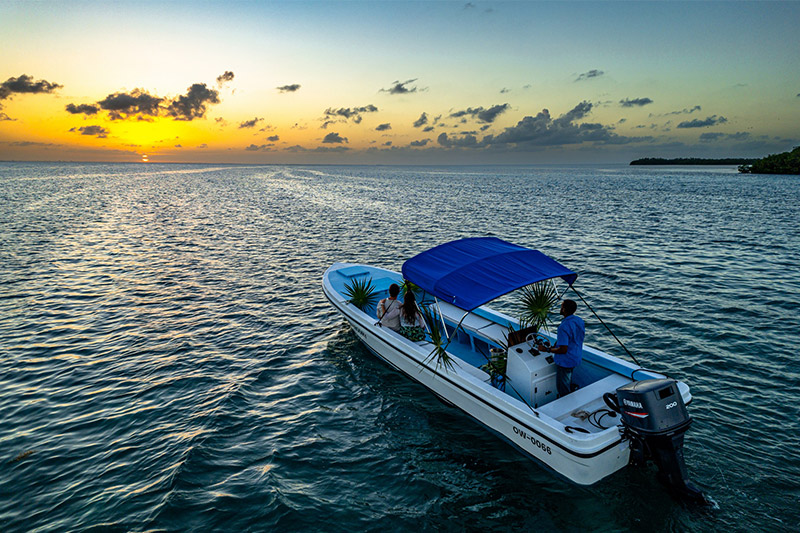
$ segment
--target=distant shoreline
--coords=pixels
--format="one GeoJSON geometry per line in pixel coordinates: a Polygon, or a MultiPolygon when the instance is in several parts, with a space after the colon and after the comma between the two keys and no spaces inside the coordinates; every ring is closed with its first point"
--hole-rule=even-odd
{"type": "Polygon", "coordinates": [[[630,162],[630,165],[751,165],[759,159],[753,158],[727,158],[717,159],[695,158],[676,158],[672,159],[656,158],[642,158],[630,162]]]}

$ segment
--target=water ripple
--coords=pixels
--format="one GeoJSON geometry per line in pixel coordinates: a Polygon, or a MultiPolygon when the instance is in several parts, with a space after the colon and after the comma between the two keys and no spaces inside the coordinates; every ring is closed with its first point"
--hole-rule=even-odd
{"type": "MultiPolygon", "coordinates": [[[[351,530],[676,530],[791,530],[798,521],[798,407],[795,400],[800,373],[797,361],[800,297],[799,191],[791,177],[739,175],[730,169],[565,168],[269,167],[4,163],[0,165],[0,399],[0,529],[4,531],[351,530]],[[692,479],[715,499],[719,509],[705,513],[683,508],[667,497],[650,471],[627,469],[587,489],[566,483],[376,360],[365,350],[320,293],[320,274],[334,261],[370,262],[398,270],[407,257],[448,239],[489,234],[543,250],[579,272],[578,288],[643,364],[689,381],[694,395],[686,453],[692,479]]],[[[591,343],[616,354],[624,353],[584,309],[591,343]]],[[[513,297],[497,304],[513,315],[513,297]]]]}

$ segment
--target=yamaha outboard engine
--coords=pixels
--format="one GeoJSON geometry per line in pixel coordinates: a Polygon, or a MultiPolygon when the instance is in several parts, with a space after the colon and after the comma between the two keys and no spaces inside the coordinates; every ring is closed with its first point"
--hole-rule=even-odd
{"type": "Polygon", "coordinates": [[[702,493],[688,482],[688,475],[684,460],[683,449],[684,435],[692,422],[688,414],[676,381],[672,379],[655,379],[632,382],[616,389],[616,397],[608,392],[603,398],[611,408],[621,413],[624,436],[630,439],[630,463],[634,465],[643,465],[652,459],[658,467],[660,480],[681,497],[698,502],[707,502],[702,493]]]}

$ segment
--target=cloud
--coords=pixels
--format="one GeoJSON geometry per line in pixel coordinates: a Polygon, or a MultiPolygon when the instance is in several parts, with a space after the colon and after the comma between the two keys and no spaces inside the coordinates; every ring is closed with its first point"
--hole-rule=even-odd
{"type": "Polygon", "coordinates": [[[575,123],[587,116],[591,112],[593,105],[585,100],[577,105],[573,109],[556,119],[552,119],[549,111],[544,109],[534,117],[526,116],[513,127],[509,127],[496,136],[489,135],[482,140],[480,144],[497,147],[505,145],[514,147],[518,149],[525,148],[578,144],[586,142],[593,142],[605,144],[622,144],[646,139],[619,136],[612,131],[610,127],[597,123],[575,123]]]}
{"type": "Polygon", "coordinates": [[[110,132],[105,128],[101,126],[93,125],[77,128],[72,128],[68,131],[73,132],[78,132],[82,135],[93,136],[100,138],[106,138],[110,132]]]}
{"type": "Polygon", "coordinates": [[[226,82],[231,82],[234,78],[234,73],[231,71],[225,71],[224,73],[216,78],[217,85],[221,88],[226,82]]]}
{"type": "Polygon", "coordinates": [[[467,147],[472,148],[481,146],[474,135],[468,135],[459,138],[453,137],[448,137],[447,133],[442,133],[437,137],[437,142],[442,146],[448,148],[452,148],[456,147],[461,148],[467,147]]]}
{"type": "Polygon", "coordinates": [[[604,75],[604,71],[593,69],[589,71],[581,74],[577,77],[576,82],[599,77],[604,75]]]}
{"type": "Polygon", "coordinates": [[[698,105],[693,106],[695,107],[689,108],[684,108],[683,110],[666,113],[666,115],[671,115],[690,114],[696,111],[700,111],[702,106],[698,105]]]}
{"type": "Polygon", "coordinates": [[[336,109],[328,108],[325,112],[326,115],[331,116],[339,116],[343,117],[347,119],[351,118],[356,117],[362,113],[371,112],[377,112],[378,108],[371,104],[366,106],[361,107],[349,108],[342,108],[336,109]]]}
{"type": "Polygon", "coordinates": [[[79,114],[94,115],[98,113],[100,109],[99,106],[91,104],[81,104],[76,106],[75,104],[68,104],[66,107],[66,111],[72,114],[79,114]]]}
{"type": "Polygon", "coordinates": [[[350,148],[345,146],[329,147],[320,146],[313,149],[312,152],[324,153],[328,153],[345,152],[350,150],[350,148]]]}
{"type": "Polygon", "coordinates": [[[277,90],[282,93],[292,92],[296,92],[297,91],[301,88],[301,84],[288,84],[290,85],[279,86],[281,87],[276,87],[277,90]]]}
{"type": "Polygon", "coordinates": [[[618,101],[622,107],[632,107],[636,106],[641,107],[653,103],[652,99],[645,97],[644,98],[626,99],[618,101]]]}
{"type": "Polygon", "coordinates": [[[406,85],[414,82],[418,79],[414,78],[403,82],[399,82],[399,80],[394,81],[392,86],[388,89],[381,89],[380,92],[387,92],[391,94],[404,94],[413,93],[418,90],[416,86],[410,88],[406,87],[406,85]]]}
{"type": "Polygon", "coordinates": [[[208,88],[206,84],[196,83],[188,88],[186,95],[182,95],[178,97],[169,104],[166,112],[168,116],[172,117],[176,120],[190,121],[196,118],[203,118],[206,112],[206,106],[209,104],[216,104],[220,103],[218,91],[208,88]]]}
{"type": "Polygon", "coordinates": [[[338,133],[332,132],[325,136],[322,142],[325,143],[332,143],[336,144],[343,143],[347,143],[348,139],[339,135],[338,133]]]}
{"type": "Polygon", "coordinates": [[[384,131],[392,129],[390,123],[379,124],[375,129],[377,131],[384,131]]]}
{"type": "Polygon", "coordinates": [[[150,95],[149,93],[140,89],[135,89],[130,93],[119,93],[110,94],[104,99],[97,103],[101,109],[109,112],[109,118],[114,120],[136,116],[154,117],[160,115],[160,106],[164,99],[150,95]]]}
{"type": "Polygon", "coordinates": [[[36,146],[40,147],[61,146],[53,143],[45,143],[29,141],[16,141],[14,142],[6,143],[11,146],[20,147],[29,147],[36,146]]]}
{"type": "Polygon", "coordinates": [[[434,131],[434,126],[426,126],[422,131],[426,133],[429,132],[434,131]]]}
{"type": "Polygon", "coordinates": [[[511,92],[510,89],[506,88],[504,88],[500,90],[500,94],[505,94],[511,92]]]}
{"type": "Polygon", "coordinates": [[[678,124],[676,128],[695,128],[715,126],[716,125],[726,123],[727,119],[723,116],[717,117],[717,115],[713,115],[703,120],[697,119],[690,121],[685,121],[678,124]]]}
{"type": "Polygon", "coordinates": [[[6,113],[2,112],[0,112],[0,122],[5,121],[14,121],[17,119],[10,118],[6,113]]]}
{"type": "Polygon", "coordinates": [[[63,88],[63,85],[42,80],[34,81],[32,77],[22,73],[18,78],[11,77],[0,85],[0,100],[8,99],[14,94],[47,94],[52,93],[58,89],[63,88]]]}
{"type": "Polygon", "coordinates": [[[296,145],[286,148],[286,151],[296,153],[302,152],[305,153],[311,152],[322,153],[328,153],[345,152],[350,150],[350,148],[345,146],[327,147],[322,146],[312,149],[308,149],[300,145],[296,145]]]}
{"type": "Polygon", "coordinates": [[[357,124],[361,123],[363,113],[370,113],[377,112],[378,108],[371,104],[366,106],[350,108],[329,108],[324,111],[324,115],[322,119],[324,122],[322,126],[323,130],[329,125],[338,122],[345,122],[352,119],[353,122],[357,124]]]}
{"type": "Polygon", "coordinates": [[[428,116],[424,111],[417,120],[413,123],[413,127],[417,128],[422,126],[426,124],[428,124],[428,116]]]}
{"type": "Polygon", "coordinates": [[[280,139],[278,135],[274,135],[267,138],[267,140],[271,142],[275,142],[279,140],[280,139]]]}
{"type": "Polygon", "coordinates": [[[241,122],[238,127],[239,129],[254,128],[258,122],[265,120],[262,118],[255,117],[255,118],[247,121],[241,122]]]}
{"type": "Polygon", "coordinates": [[[409,145],[409,146],[416,147],[423,147],[427,145],[432,140],[428,139],[420,139],[422,140],[418,140],[412,141],[409,145]]]}
{"type": "Polygon", "coordinates": [[[750,139],[751,137],[750,132],[739,132],[732,134],[727,134],[716,132],[709,132],[703,133],[698,137],[701,142],[712,142],[725,140],[730,141],[737,141],[742,142],[750,139]]]}
{"type": "Polygon", "coordinates": [[[464,117],[468,115],[478,119],[480,122],[489,123],[493,122],[498,116],[510,108],[509,103],[498,105],[496,105],[486,109],[482,107],[474,108],[469,108],[465,110],[454,112],[448,116],[455,118],[464,117]]]}
{"type": "MultiPolygon", "coordinates": [[[[205,83],[196,83],[187,88],[187,93],[171,99],[155,96],[142,89],[135,89],[130,92],[117,92],[109,95],[95,105],[83,104],[79,105],[68,104],[66,108],[69,113],[78,114],[94,115],[100,110],[107,111],[109,119],[114,120],[135,118],[139,120],[151,120],[156,117],[163,116],[171,117],[175,120],[188,121],[205,117],[208,105],[220,103],[218,90],[209,88],[205,83]]],[[[233,72],[227,71],[216,79],[224,81],[233,78],[233,72]]],[[[224,124],[224,120],[217,119],[218,123],[224,124]]]]}
{"type": "Polygon", "coordinates": [[[252,144],[245,148],[245,151],[273,151],[271,147],[272,145],[265,144],[259,145],[252,144]]]}

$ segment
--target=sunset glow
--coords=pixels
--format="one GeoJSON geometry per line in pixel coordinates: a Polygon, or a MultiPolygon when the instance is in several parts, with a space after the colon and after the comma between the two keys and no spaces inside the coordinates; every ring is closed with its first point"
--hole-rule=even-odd
{"type": "Polygon", "coordinates": [[[625,162],[638,157],[758,157],[800,145],[800,45],[795,23],[800,19],[800,2],[596,2],[167,2],[42,2],[0,3],[0,84],[0,160],[37,160],[265,163],[516,163],[625,162]]]}

